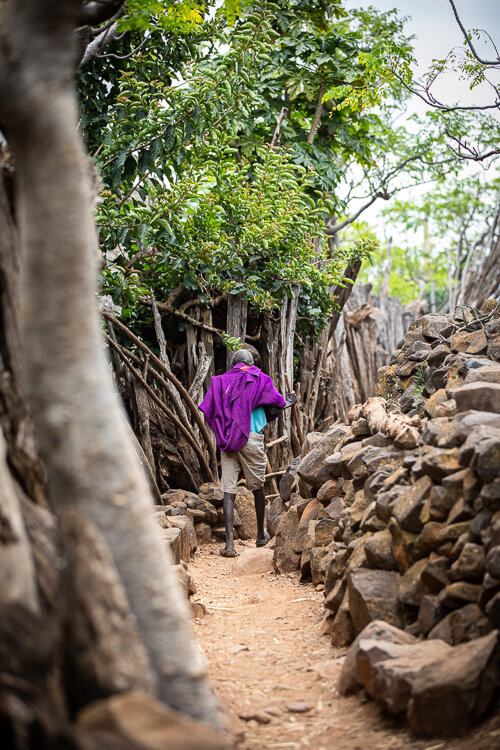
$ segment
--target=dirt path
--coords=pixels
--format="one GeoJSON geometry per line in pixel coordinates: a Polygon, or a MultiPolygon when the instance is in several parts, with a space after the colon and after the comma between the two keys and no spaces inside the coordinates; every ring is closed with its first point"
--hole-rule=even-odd
{"type": "MultiPolygon", "coordinates": [[[[332,648],[327,637],[319,636],[323,596],[310,584],[299,584],[297,576],[278,576],[273,573],[236,577],[231,572],[233,562],[218,555],[219,543],[201,547],[189,566],[199,591],[196,597],[204,602],[208,611],[204,618],[195,621],[195,631],[208,659],[211,679],[219,695],[238,716],[246,716],[261,710],[271,715],[266,725],[254,719],[241,721],[245,737],[237,744],[240,750],[264,750],[276,748],[327,750],[400,750],[492,750],[500,747],[500,716],[493,718],[467,738],[452,741],[416,740],[397,722],[382,715],[372,701],[363,701],[358,697],[340,698],[335,688],[344,650],[332,648]],[[307,711],[297,712],[289,709],[306,707],[307,711]],[[323,662],[329,662],[327,673],[323,662]]],[[[253,544],[239,541],[235,545],[240,552],[253,544]]]]}

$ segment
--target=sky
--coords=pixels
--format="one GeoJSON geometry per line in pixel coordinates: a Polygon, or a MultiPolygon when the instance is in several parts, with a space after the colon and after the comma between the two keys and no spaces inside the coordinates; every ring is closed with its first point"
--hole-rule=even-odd
{"type": "MultiPolygon", "coordinates": [[[[353,8],[373,6],[378,10],[385,11],[395,8],[399,11],[399,16],[409,16],[405,28],[409,36],[414,35],[413,44],[418,65],[417,76],[424,74],[434,58],[444,58],[451,49],[457,46],[463,48],[463,35],[456,21],[449,0],[365,0],[344,0],[344,7],[348,10],[353,8]]],[[[455,0],[457,11],[466,29],[479,28],[487,31],[500,49],[500,0],[455,0]]],[[[460,101],[462,105],[490,104],[494,101],[492,89],[486,84],[470,93],[467,83],[459,81],[457,75],[445,73],[432,89],[433,94],[447,103],[460,101]]],[[[408,104],[407,115],[417,112],[422,115],[427,106],[416,97],[408,104]]],[[[475,44],[478,53],[491,59],[496,57],[492,44],[475,44]]],[[[377,216],[380,210],[386,206],[376,204],[361,217],[368,221],[377,223],[377,216]]],[[[500,84],[500,73],[495,80],[500,84]]],[[[495,110],[490,110],[490,114],[495,114],[495,110]]],[[[409,197],[409,193],[404,192],[405,197],[409,197]]]]}
{"type": "MultiPolygon", "coordinates": [[[[361,0],[344,0],[345,9],[372,5],[383,12],[397,7],[400,16],[409,16],[405,27],[409,35],[415,35],[414,44],[415,53],[419,66],[417,71],[419,75],[425,72],[433,58],[443,58],[455,46],[462,47],[463,36],[453,14],[449,0],[373,0],[365,2],[361,0]]],[[[500,47],[500,0],[456,0],[455,4],[460,17],[466,29],[476,28],[485,29],[500,47]]],[[[438,85],[433,90],[449,99],[460,99],[462,103],[471,104],[491,103],[490,89],[476,90],[473,94],[466,91],[466,86],[450,74],[438,85]]],[[[488,54],[489,59],[496,56],[491,44],[480,44],[477,49],[478,53],[488,54]]]]}

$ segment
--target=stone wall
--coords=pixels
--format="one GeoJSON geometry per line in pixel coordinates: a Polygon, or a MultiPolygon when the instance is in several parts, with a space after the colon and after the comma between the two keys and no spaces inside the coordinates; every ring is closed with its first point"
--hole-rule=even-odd
{"type": "Polygon", "coordinates": [[[379,395],[351,408],[344,423],[337,423],[325,433],[308,433],[300,454],[280,483],[280,496],[271,503],[268,526],[275,535],[274,565],[279,572],[298,570],[325,592],[325,613],[322,629],[335,646],[348,646],[357,639],[347,659],[340,688],[343,693],[363,687],[397,715],[407,715],[413,730],[428,734],[451,734],[461,731],[491,708],[500,684],[498,629],[500,625],[500,315],[496,301],[488,302],[479,321],[435,314],[426,315],[414,321],[392,357],[391,363],[378,371],[379,395]],[[437,713],[429,708],[436,700],[442,707],[437,713]]]}

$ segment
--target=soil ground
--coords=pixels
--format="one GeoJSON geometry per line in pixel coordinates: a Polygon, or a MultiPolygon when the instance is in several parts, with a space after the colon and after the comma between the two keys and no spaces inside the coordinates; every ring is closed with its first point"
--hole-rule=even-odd
{"type": "MultiPolygon", "coordinates": [[[[237,747],[241,750],[272,750],[276,748],[326,750],[497,750],[500,746],[500,712],[496,714],[466,737],[451,740],[417,739],[406,730],[404,725],[383,714],[375,704],[364,696],[340,697],[335,687],[346,649],[332,648],[328,637],[319,635],[323,609],[323,595],[310,584],[300,584],[296,575],[278,575],[271,573],[235,577],[231,571],[234,560],[222,558],[218,553],[220,542],[200,547],[189,567],[199,592],[192,598],[203,601],[207,608],[207,615],[194,621],[197,636],[208,660],[211,680],[219,696],[236,716],[244,717],[268,709],[271,716],[269,723],[264,724],[254,719],[235,721],[241,731],[237,747]],[[293,704],[302,704],[294,708],[307,708],[303,713],[292,712],[293,704]]],[[[254,543],[237,541],[236,549],[240,552],[254,543]]]]}

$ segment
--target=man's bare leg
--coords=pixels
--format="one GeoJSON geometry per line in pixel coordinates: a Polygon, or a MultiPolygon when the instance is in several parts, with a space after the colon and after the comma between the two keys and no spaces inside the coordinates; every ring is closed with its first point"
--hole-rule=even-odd
{"type": "Polygon", "coordinates": [[[237,495],[229,493],[224,493],[223,500],[224,519],[226,535],[226,542],[225,547],[220,550],[220,555],[227,557],[235,557],[237,554],[234,548],[233,534],[234,514],[234,501],[237,495]]]}
{"type": "Polygon", "coordinates": [[[265,501],[264,486],[258,489],[253,491],[257,523],[257,533],[256,546],[259,547],[266,545],[270,538],[265,528],[265,501]]]}

